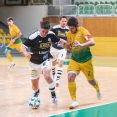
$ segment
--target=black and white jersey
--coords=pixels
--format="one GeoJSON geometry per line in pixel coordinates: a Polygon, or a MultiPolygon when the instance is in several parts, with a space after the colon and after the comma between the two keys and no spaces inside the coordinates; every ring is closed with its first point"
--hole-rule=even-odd
{"type": "Polygon", "coordinates": [[[60,38],[55,35],[52,31],[49,31],[46,37],[41,37],[40,32],[41,31],[37,31],[35,32],[22,44],[26,46],[24,47],[30,47],[30,51],[33,53],[31,58],[30,60],[31,62],[36,64],[40,64],[46,60],[52,57],[50,53],[50,47],[52,43],[56,43],[60,41],[60,38]]]}
{"type": "MultiPolygon", "coordinates": [[[[69,30],[67,26],[63,29],[63,28],[60,27],[60,25],[54,25],[56,26],[52,26],[54,27],[50,30],[56,34],[54,35],[56,35],[61,38],[65,40],[67,40],[66,35],[66,34],[68,31],[69,30]]],[[[53,43],[52,46],[57,49],[63,49],[60,44],[57,44],[53,43]]]]}

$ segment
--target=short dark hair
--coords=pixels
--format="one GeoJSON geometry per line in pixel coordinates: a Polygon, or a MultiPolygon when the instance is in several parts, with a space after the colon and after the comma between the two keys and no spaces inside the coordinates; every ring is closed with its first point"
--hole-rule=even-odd
{"type": "Polygon", "coordinates": [[[12,20],[13,22],[13,18],[12,17],[8,17],[7,20],[8,21],[12,20]]]}
{"type": "Polygon", "coordinates": [[[42,21],[40,25],[42,29],[43,28],[46,29],[50,29],[50,22],[46,21],[42,21]]]}
{"type": "Polygon", "coordinates": [[[67,19],[67,17],[66,16],[62,16],[61,15],[60,20],[63,18],[67,19]]]}
{"type": "Polygon", "coordinates": [[[72,17],[68,20],[67,25],[70,26],[75,26],[75,28],[78,24],[78,20],[76,19],[78,18],[72,17]]]}

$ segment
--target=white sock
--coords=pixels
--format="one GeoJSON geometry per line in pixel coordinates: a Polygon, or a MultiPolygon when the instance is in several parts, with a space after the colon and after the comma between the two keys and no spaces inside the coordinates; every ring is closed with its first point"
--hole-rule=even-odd
{"type": "Polygon", "coordinates": [[[61,74],[62,76],[63,68],[62,67],[58,67],[57,74],[57,76],[56,80],[60,80],[61,74]]]}

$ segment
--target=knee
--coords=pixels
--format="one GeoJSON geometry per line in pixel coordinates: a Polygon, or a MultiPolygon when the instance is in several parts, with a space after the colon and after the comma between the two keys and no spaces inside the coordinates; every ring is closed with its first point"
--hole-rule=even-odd
{"type": "Polygon", "coordinates": [[[47,73],[47,72],[43,74],[45,79],[47,80],[45,81],[49,81],[50,77],[50,73],[47,73]]]}
{"type": "Polygon", "coordinates": [[[97,83],[96,82],[95,80],[88,80],[89,84],[93,86],[97,83]]]}
{"type": "Polygon", "coordinates": [[[73,82],[75,80],[76,74],[72,73],[68,73],[68,82],[73,82]]]}

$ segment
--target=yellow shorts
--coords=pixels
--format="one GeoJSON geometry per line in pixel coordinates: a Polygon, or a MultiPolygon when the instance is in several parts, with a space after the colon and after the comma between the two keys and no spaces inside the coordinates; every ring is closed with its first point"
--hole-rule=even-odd
{"type": "Polygon", "coordinates": [[[81,73],[79,72],[82,71],[88,80],[93,80],[94,78],[94,71],[92,63],[92,59],[89,60],[89,61],[81,63],[75,61],[71,59],[68,67],[68,72],[72,71],[76,73],[77,74],[81,73]]]}
{"type": "Polygon", "coordinates": [[[21,48],[22,42],[21,42],[17,44],[9,43],[7,47],[8,50],[12,50],[15,49],[21,53],[22,52],[21,48]]]}

